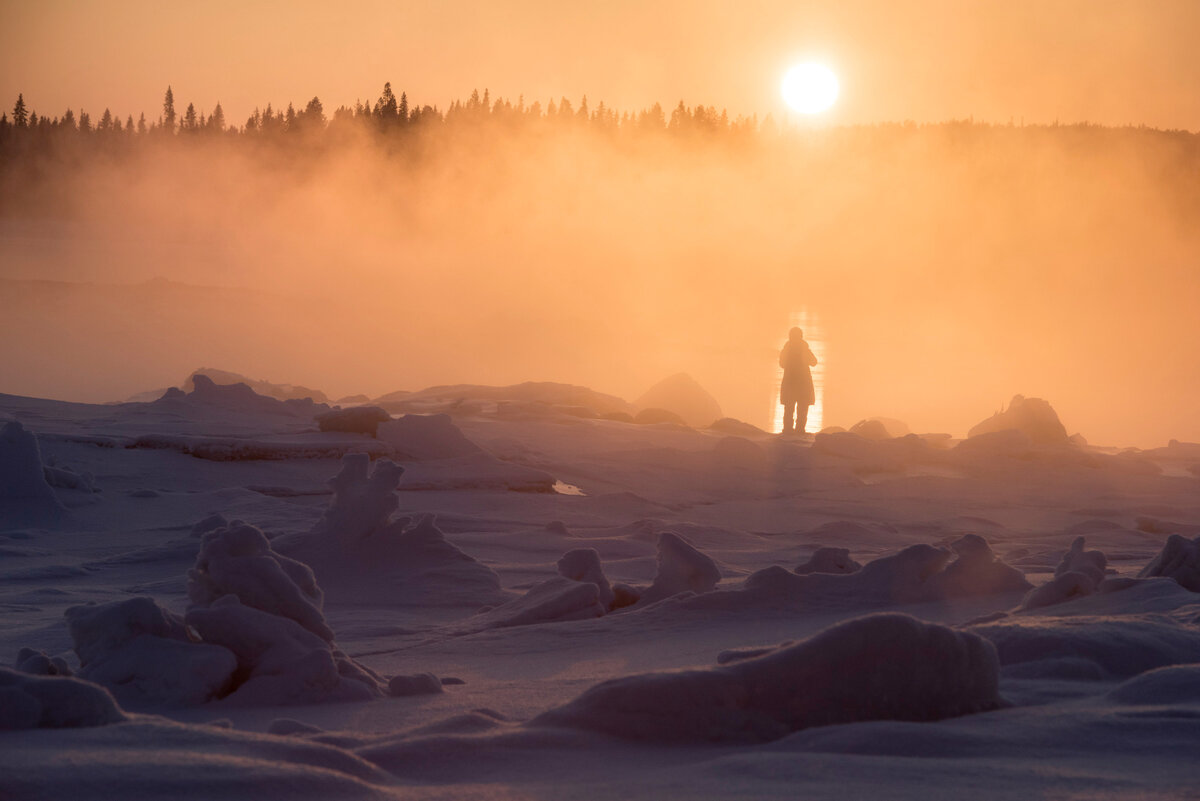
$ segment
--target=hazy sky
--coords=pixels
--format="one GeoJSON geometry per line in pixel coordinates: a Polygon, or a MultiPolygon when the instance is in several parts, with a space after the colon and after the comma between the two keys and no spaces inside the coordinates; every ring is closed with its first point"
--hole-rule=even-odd
{"type": "Polygon", "coordinates": [[[714,105],[734,113],[784,113],[777,86],[784,70],[797,60],[818,59],[830,65],[842,78],[843,100],[822,121],[836,123],[967,118],[992,121],[1129,123],[1200,131],[1200,47],[1200,2],[1189,0],[844,0],[829,3],[798,0],[579,0],[343,0],[211,0],[189,3],[154,0],[0,0],[0,100],[7,111],[19,91],[37,112],[59,115],[67,108],[157,118],[165,86],[172,84],[180,110],[192,101],[204,112],[220,100],[230,121],[242,123],[255,106],[301,104],[317,94],[327,109],[377,97],[386,79],[416,102],[444,105],[487,86],[495,96],[545,101],[565,95],[632,111],[658,102],[714,105]]]}

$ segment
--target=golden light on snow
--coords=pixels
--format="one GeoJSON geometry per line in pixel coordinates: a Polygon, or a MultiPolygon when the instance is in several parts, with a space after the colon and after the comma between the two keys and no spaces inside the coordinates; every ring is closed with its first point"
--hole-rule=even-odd
{"type": "Polygon", "coordinates": [[[804,114],[816,114],[827,110],[833,105],[839,94],[839,83],[835,74],[826,66],[816,63],[803,63],[790,68],[782,79],[781,90],[784,99],[790,108],[804,114]]]}
{"type": "Polygon", "coordinates": [[[827,350],[823,331],[817,316],[805,309],[791,313],[789,325],[783,329],[783,334],[776,347],[772,362],[774,378],[771,405],[772,433],[782,433],[783,421],[783,407],[780,403],[780,391],[784,370],[778,365],[778,355],[788,340],[788,332],[791,327],[800,327],[818,363],[811,370],[814,388],[815,402],[810,408],[805,431],[816,433],[824,427],[824,411],[823,396],[826,355],[827,350]]]}

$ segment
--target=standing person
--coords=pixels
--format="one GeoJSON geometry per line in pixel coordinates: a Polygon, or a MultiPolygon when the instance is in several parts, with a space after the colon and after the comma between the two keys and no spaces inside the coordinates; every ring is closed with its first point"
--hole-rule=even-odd
{"type": "Polygon", "coordinates": [[[780,402],[784,406],[783,433],[789,433],[794,430],[804,434],[810,405],[815,402],[815,392],[810,367],[817,365],[817,359],[804,339],[802,330],[794,326],[789,333],[789,338],[780,353],[779,362],[784,371],[780,393],[780,402]]]}

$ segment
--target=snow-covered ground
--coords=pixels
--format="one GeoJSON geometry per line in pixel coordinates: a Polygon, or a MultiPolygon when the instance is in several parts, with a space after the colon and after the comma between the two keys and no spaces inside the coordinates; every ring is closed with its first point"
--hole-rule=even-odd
{"type": "Polygon", "coordinates": [[[640,425],[576,392],[571,404],[481,392],[426,401],[430,415],[324,417],[329,407],[201,381],[154,402],[86,405],[0,395],[0,662],[0,757],[0,798],[639,798],[1174,798],[1195,796],[1200,724],[1200,445],[1176,442],[1149,452],[1092,448],[1017,414],[961,442],[933,435],[875,439],[846,432],[782,439],[727,420],[700,430],[669,422],[640,425]]]}

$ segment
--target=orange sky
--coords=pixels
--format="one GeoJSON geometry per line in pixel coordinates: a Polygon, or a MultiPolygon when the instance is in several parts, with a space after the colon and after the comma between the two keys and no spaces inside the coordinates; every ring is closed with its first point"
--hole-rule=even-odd
{"type": "Polygon", "coordinates": [[[838,123],[965,118],[1002,122],[1096,122],[1200,130],[1200,49],[1193,44],[1200,27],[1200,3],[1193,0],[922,0],[842,0],[816,3],[799,0],[606,0],[602,2],[450,0],[411,1],[215,0],[189,4],[151,0],[0,0],[0,102],[7,111],[19,91],[37,112],[58,115],[69,105],[98,117],[106,106],[119,115],[157,117],[165,87],[172,84],[180,109],[190,101],[206,112],[219,100],[231,121],[241,123],[255,106],[301,104],[317,94],[327,109],[377,97],[385,79],[409,93],[411,100],[443,106],[487,86],[493,95],[543,101],[565,95],[634,111],[655,102],[715,105],[736,113],[784,113],[777,83],[787,65],[804,58],[820,58],[839,72],[843,99],[822,121],[838,123]]]}

